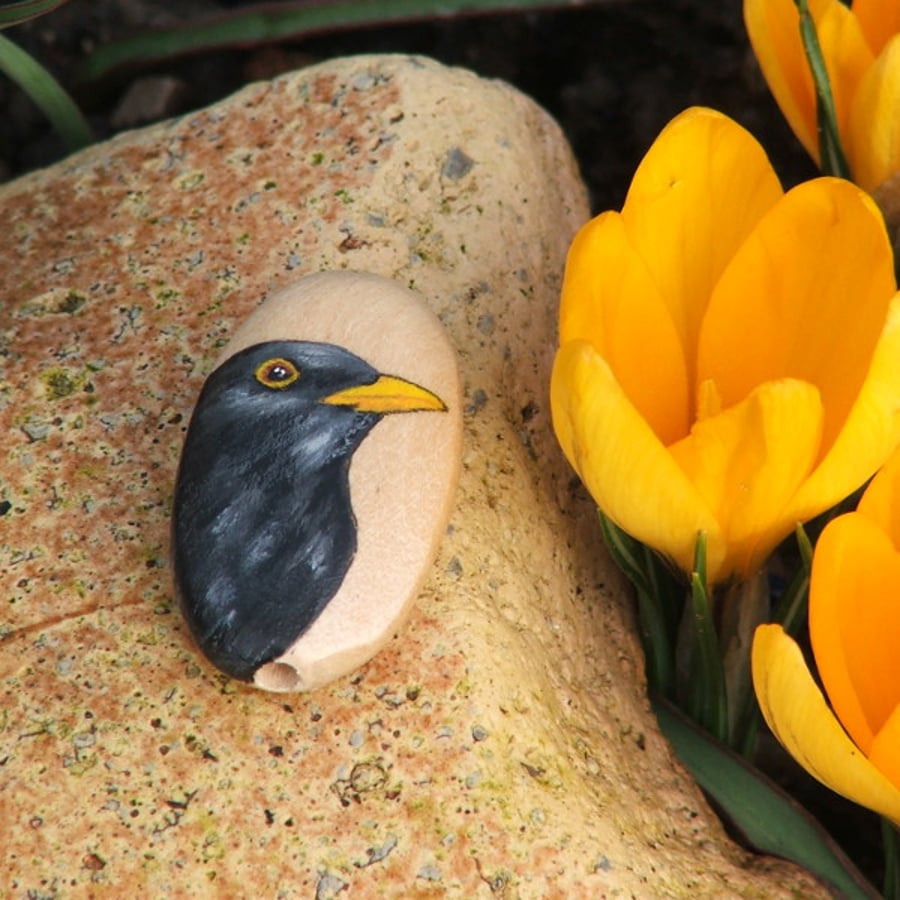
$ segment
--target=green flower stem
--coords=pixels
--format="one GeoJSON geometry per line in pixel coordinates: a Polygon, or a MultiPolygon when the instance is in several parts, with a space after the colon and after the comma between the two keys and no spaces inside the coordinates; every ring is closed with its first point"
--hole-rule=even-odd
{"type": "Polygon", "coordinates": [[[721,652],[729,719],[729,745],[743,755],[750,757],[755,746],[755,738],[760,722],[756,697],[752,684],[751,661],[753,639],[757,626],[769,620],[771,609],[771,595],[768,577],[764,569],[748,578],[733,582],[722,592],[716,595],[716,623],[721,652]]]}
{"type": "Polygon", "coordinates": [[[90,127],[76,105],[51,74],[28,54],[4,36],[0,34],[0,70],[20,86],[44,113],[72,151],[94,142],[90,127]]]}
{"type": "Polygon", "coordinates": [[[885,868],[883,893],[885,900],[900,900],[900,833],[895,825],[886,819],[882,817],[882,832],[885,868]]]}
{"type": "Polygon", "coordinates": [[[817,126],[820,156],[820,167],[825,174],[847,179],[851,179],[850,168],[841,144],[833,95],[827,70],[813,19],[810,13],[807,0],[794,0],[800,16],[800,31],[802,41],[813,79],[817,101],[817,126]]]}
{"type": "Polygon", "coordinates": [[[701,531],[697,537],[695,551],[694,571],[691,578],[691,598],[693,618],[693,644],[691,649],[690,680],[688,687],[687,709],[692,719],[720,741],[727,742],[729,732],[726,688],[719,642],[713,617],[706,577],[706,535],[701,531]]]}

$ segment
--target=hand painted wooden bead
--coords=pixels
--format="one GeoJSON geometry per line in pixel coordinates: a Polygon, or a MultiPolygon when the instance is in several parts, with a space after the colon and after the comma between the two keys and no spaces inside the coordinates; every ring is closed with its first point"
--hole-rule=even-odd
{"type": "Polygon", "coordinates": [[[460,388],[455,354],[439,321],[416,295],[393,281],[365,273],[330,272],[309,276],[264,302],[234,335],[219,364],[205,382],[190,422],[177,477],[173,513],[173,553],[176,584],[184,616],[198,645],[219,669],[269,691],[308,690],[348,673],[370,658],[397,630],[423,585],[449,518],[461,457],[460,388]]]}

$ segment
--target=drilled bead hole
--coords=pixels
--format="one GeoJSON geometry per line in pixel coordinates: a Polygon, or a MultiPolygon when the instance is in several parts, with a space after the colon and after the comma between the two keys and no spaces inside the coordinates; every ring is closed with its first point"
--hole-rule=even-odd
{"type": "Polygon", "coordinates": [[[299,673],[289,664],[278,662],[273,662],[261,666],[254,675],[254,684],[262,689],[274,692],[286,692],[300,690],[302,686],[302,679],[299,673]]]}

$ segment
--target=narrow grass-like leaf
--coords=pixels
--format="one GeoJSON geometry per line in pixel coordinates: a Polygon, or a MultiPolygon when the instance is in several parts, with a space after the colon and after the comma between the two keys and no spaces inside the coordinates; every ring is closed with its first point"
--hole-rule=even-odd
{"type": "Polygon", "coordinates": [[[773,621],[782,625],[787,633],[796,638],[806,622],[808,605],[808,592],[813,550],[810,540],[803,525],[798,523],[795,532],[799,550],[800,564],[796,573],[781,598],[774,612],[773,621]]]}
{"type": "Polygon", "coordinates": [[[665,628],[673,647],[677,636],[677,632],[687,594],[687,585],[683,578],[679,576],[673,566],[665,562],[661,556],[646,545],[642,545],[645,558],[645,567],[652,594],[658,598],[665,628]]]}
{"type": "MultiPolygon", "coordinates": [[[[646,575],[650,586],[649,593],[652,598],[652,607],[658,689],[662,695],[674,701],[677,691],[677,679],[676,650],[679,625],[687,598],[687,585],[660,556],[646,545],[643,545],[646,575]]],[[[648,679],[649,684],[653,687],[653,682],[648,679]]]]}
{"type": "Polygon", "coordinates": [[[801,38],[812,75],[817,99],[817,126],[820,155],[820,165],[824,174],[851,179],[850,168],[841,144],[833,95],[827,70],[813,19],[806,0],[794,0],[800,14],[800,28],[801,38]]]}
{"type": "Polygon", "coordinates": [[[661,730],[682,762],[700,786],[755,849],[799,863],[831,886],[846,900],[877,900],[879,894],[856,869],[840,848],[808,812],[761,773],[749,765],[726,747],[698,729],[670,704],[653,697],[653,705],[661,730]]]}
{"type": "Polygon", "coordinates": [[[64,4],[68,0],[18,0],[18,2],[9,2],[0,7],[0,29],[19,24],[28,20],[42,15],[64,4]]]}
{"type": "Polygon", "coordinates": [[[642,549],[642,545],[620,528],[599,509],[598,514],[601,527],[601,533],[606,547],[616,564],[639,591],[649,592],[651,586],[645,570],[644,562],[645,558],[642,549]]]}
{"type": "Polygon", "coordinates": [[[669,626],[671,612],[667,607],[670,599],[659,565],[651,551],[617,526],[601,512],[599,514],[604,542],[613,560],[635,587],[638,603],[638,618],[645,658],[647,682],[652,689],[667,697],[673,697],[675,685],[674,629],[669,626]]]}
{"type": "Polygon", "coordinates": [[[84,80],[94,80],[123,65],[145,63],[188,53],[205,52],[216,48],[244,46],[298,38],[337,30],[448,18],[457,15],[578,5],[572,0],[307,0],[301,3],[258,3],[230,14],[208,18],[163,31],[146,31],[102,45],[87,59],[80,74],[84,80]]]}
{"type": "Polygon", "coordinates": [[[638,613],[645,659],[647,681],[650,688],[669,698],[674,698],[675,688],[675,664],[673,647],[665,630],[660,608],[659,598],[638,589],[638,613]]]}
{"type": "Polygon", "coordinates": [[[22,88],[44,113],[72,151],[93,142],[93,138],[90,127],[78,107],[52,75],[32,57],[4,36],[0,34],[0,69],[22,88]]]}
{"type": "Polygon", "coordinates": [[[698,724],[720,740],[728,741],[728,719],[726,687],[719,642],[713,617],[706,577],[706,534],[700,531],[696,541],[694,568],[691,580],[692,626],[692,638],[690,670],[690,679],[687,688],[687,708],[691,716],[698,724]]]}
{"type": "Polygon", "coordinates": [[[795,534],[802,563],[808,571],[811,566],[814,551],[812,543],[804,526],[801,522],[795,528],[795,534]]]}

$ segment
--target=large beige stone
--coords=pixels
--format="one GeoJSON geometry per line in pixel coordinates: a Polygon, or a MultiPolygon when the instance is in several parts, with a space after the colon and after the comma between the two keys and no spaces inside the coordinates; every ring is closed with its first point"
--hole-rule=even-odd
{"type": "Polygon", "coordinates": [[[628,593],[602,551],[593,509],[563,461],[550,432],[546,392],[555,339],[556,301],[566,244],[589,211],[564,137],[540,108],[508,87],[420,59],[385,57],[333,61],[244,91],[206,111],[103,144],[2,189],[2,464],[0,536],[4,615],[0,640],[0,818],[5,896],[163,896],[354,897],[776,897],[825,895],[812,879],[784,862],[751,857],[732,844],[659,734],[645,698],[641,656],[628,593]],[[360,671],[307,695],[270,695],[223,678],[197,655],[172,599],[167,521],[183,430],[200,384],[232,332],[262,299],[306,272],[351,267],[390,276],[422,293],[449,330],[460,353],[465,405],[464,459],[457,504],[435,568],[405,630],[360,671]]]}

